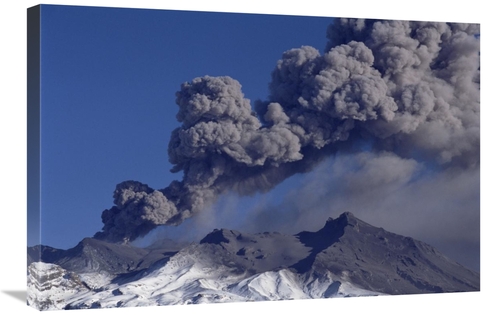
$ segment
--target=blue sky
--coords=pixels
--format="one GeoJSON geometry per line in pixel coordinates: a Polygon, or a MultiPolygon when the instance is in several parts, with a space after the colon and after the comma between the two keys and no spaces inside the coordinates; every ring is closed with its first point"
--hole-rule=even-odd
{"type": "MultiPolygon", "coordinates": [[[[165,187],[174,179],[180,179],[181,174],[171,174],[167,151],[171,131],[180,124],[174,119],[178,108],[175,102],[175,93],[183,82],[205,75],[215,76],[228,75],[239,81],[246,97],[253,101],[266,98],[272,69],[285,50],[306,45],[314,46],[322,52],[326,43],[326,29],[332,18],[150,10],[119,9],[69,6],[42,6],[41,39],[42,93],[41,97],[42,119],[42,196],[41,200],[42,226],[41,242],[59,248],[70,248],[84,237],[91,236],[102,227],[100,216],[103,210],[112,206],[112,194],[116,184],[129,179],[138,180],[158,189],[165,187]]],[[[37,237],[28,239],[28,245],[33,245],[37,237]]]]}

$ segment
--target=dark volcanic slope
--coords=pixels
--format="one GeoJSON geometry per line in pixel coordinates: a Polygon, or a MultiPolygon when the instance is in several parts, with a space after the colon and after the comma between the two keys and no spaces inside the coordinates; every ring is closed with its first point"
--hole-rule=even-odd
{"type": "Polygon", "coordinates": [[[447,258],[429,245],[411,238],[398,235],[370,225],[356,218],[350,213],[345,213],[334,220],[330,218],[322,229],[316,232],[302,232],[296,235],[304,245],[313,248],[308,256],[293,266],[298,272],[303,273],[313,269],[317,271],[328,270],[336,274],[342,273],[348,277],[351,282],[366,289],[389,294],[404,294],[436,292],[479,291],[479,274],[469,270],[447,258]]]}
{"type": "Polygon", "coordinates": [[[29,266],[32,262],[36,262],[40,261],[49,262],[55,261],[64,255],[64,250],[54,248],[49,246],[41,245],[37,245],[32,247],[28,247],[27,252],[27,265],[29,266]]]}
{"type": "Polygon", "coordinates": [[[204,238],[196,249],[206,259],[221,264],[235,264],[239,269],[254,273],[289,268],[301,274],[322,274],[329,271],[358,286],[365,289],[388,294],[401,294],[473,291],[479,291],[479,274],[469,270],[447,258],[429,245],[411,238],[391,233],[363,222],[347,211],[335,219],[329,218],[323,228],[315,232],[302,232],[292,236],[275,233],[247,234],[225,229],[215,230],[204,238]]]}
{"type": "Polygon", "coordinates": [[[227,261],[238,265],[240,269],[256,273],[285,268],[296,263],[308,255],[310,249],[305,247],[295,236],[276,233],[271,233],[247,234],[232,230],[222,229],[216,229],[200,241],[200,250],[208,257],[215,255],[227,257],[227,261]]]}
{"type": "Polygon", "coordinates": [[[170,257],[177,252],[166,249],[148,249],[140,248],[124,244],[118,244],[110,243],[92,238],[85,238],[76,246],[70,249],[66,250],[55,249],[47,246],[37,246],[28,248],[28,262],[41,260],[43,262],[56,264],[67,270],[78,273],[95,272],[104,272],[112,275],[116,275],[126,273],[143,269],[148,267],[155,262],[170,257]]]}

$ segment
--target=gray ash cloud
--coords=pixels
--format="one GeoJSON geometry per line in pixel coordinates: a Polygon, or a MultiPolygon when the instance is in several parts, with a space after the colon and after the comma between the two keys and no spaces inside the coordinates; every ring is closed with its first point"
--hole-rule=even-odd
{"type": "Polygon", "coordinates": [[[465,170],[479,168],[479,73],[479,24],[335,19],[327,31],[328,40],[324,54],[312,47],[306,46],[285,51],[272,72],[268,100],[255,102],[255,110],[244,96],[241,85],[230,77],[200,77],[182,84],[175,101],[179,107],[177,118],[181,125],[172,132],[168,149],[169,161],[173,164],[172,172],[183,172],[183,178],[163,189],[155,190],[140,182],[129,181],[118,184],[114,196],[114,206],[102,213],[104,228],[94,236],[111,241],[131,241],[146,234],[159,225],[177,225],[215,202],[221,194],[233,191],[245,196],[268,191],[293,174],[311,171],[323,159],[340,151],[351,151],[360,142],[370,143],[374,154],[392,154],[393,158],[412,159],[430,163],[441,169],[465,170]]]}

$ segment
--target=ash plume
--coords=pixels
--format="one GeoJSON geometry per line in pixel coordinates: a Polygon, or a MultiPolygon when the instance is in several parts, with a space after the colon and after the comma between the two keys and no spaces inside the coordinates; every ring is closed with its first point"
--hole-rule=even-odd
{"type": "Polygon", "coordinates": [[[351,150],[356,142],[367,141],[378,152],[391,152],[401,157],[429,161],[443,168],[475,168],[479,166],[479,25],[452,23],[335,19],[327,31],[328,42],[324,54],[312,47],[306,46],[285,51],[272,73],[268,100],[255,102],[255,112],[249,100],[245,98],[240,83],[229,77],[200,77],[183,84],[175,96],[179,109],[176,119],[182,124],[172,132],[168,149],[169,161],[173,164],[172,172],[183,172],[183,181],[174,181],[167,188],[156,190],[134,180],[118,184],[114,194],[114,206],[102,213],[103,229],[94,237],[116,242],[131,241],[146,234],[159,225],[177,225],[215,202],[221,194],[231,191],[246,195],[267,191],[294,174],[309,171],[323,159],[341,150],[351,150]]]}

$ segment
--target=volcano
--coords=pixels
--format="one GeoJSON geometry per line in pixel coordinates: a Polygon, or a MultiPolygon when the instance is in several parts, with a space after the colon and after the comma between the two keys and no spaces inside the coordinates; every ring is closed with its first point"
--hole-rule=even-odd
{"type": "Polygon", "coordinates": [[[65,294],[37,292],[58,302],[52,303],[45,298],[42,305],[33,298],[29,303],[39,309],[68,309],[181,304],[213,303],[222,302],[321,298],[378,295],[389,295],[480,291],[480,275],[464,267],[448,258],[426,243],[390,232],[362,221],[348,211],[335,218],[329,218],[321,229],[313,232],[305,231],[292,235],[270,232],[251,234],[228,229],[215,229],[198,243],[176,246],[170,242],[164,243],[166,247],[137,248],[128,244],[115,244],[87,237],[72,249],[63,250],[42,246],[28,248],[29,279],[37,279],[36,285],[29,286],[30,296],[36,296],[37,291],[53,290],[51,283],[57,283],[57,291],[65,294]],[[56,279],[58,275],[66,280],[71,273],[71,282],[56,279]],[[44,272],[52,271],[51,277],[44,277],[44,272]],[[41,283],[43,279],[51,279],[49,284],[41,283]],[[65,284],[69,285],[68,290],[62,290],[65,284]]]}

